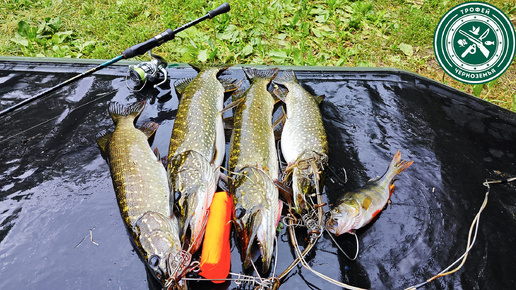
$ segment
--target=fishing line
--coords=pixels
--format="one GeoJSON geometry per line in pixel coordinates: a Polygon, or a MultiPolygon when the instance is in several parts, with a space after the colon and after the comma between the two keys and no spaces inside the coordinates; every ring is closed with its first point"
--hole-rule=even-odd
{"type": "Polygon", "coordinates": [[[332,235],[330,231],[325,227],[323,229],[328,233],[331,239],[336,246],[342,254],[343,253],[349,260],[354,261],[355,261],[359,253],[359,243],[358,236],[355,234],[357,233],[349,233],[355,236],[356,244],[356,249],[357,249],[354,257],[352,258],[343,250],[332,235]]]}
{"type": "Polygon", "coordinates": [[[414,290],[425,285],[430,282],[437,278],[445,276],[452,274],[456,272],[464,265],[468,255],[474,244],[477,238],[480,216],[487,204],[490,191],[490,184],[499,184],[512,182],[516,180],[516,176],[508,179],[502,180],[486,180],[483,184],[487,189],[484,200],[471,225],[468,234],[467,244],[465,252],[456,260],[446,268],[436,275],[432,277],[424,282],[405,288],[405,290],[414,290]],[[460,262],[460,264],[455,268],[451,270],[450,269],[460,262]]]}
{"type": "MultiPolygon", "coordinates": [[[[58,116],[53,117],[29,128],[1,140],[0,143],[6,142],[26,132],[36,128],[52,121],[57,119],[62,116],[60,115],[56,115],[58,116]]],[[[116,93],[116,91],[112,91],[112,92],[98,94],[96,95],[101,97],[99,97],[89,101],[77,107],[72,109],[67,113],[65,117],[67,117],[74,111],[90,104],[108,96],[116,93]]],[[[31,139],[33,137],[29,137],[27,140],[31,139]]]]}
{"type": "MultiPolygon", "coordinates": [[[[190,278],[186,277],[182,278],[182,280],[187,281],[228,281],[235,282],[238,288],[239,287],[243,285],[261,285],[261,282],[257,279],[259,279],[259,277],[246,275],[244,274],[238,273],[234,273],[230,272],[229,274],[233,276],[236,276],[236,278],[213,279],[201,278],[202,277],[196,278],[190,278]]],[[[266,280],[271,279],[270,277],[266,280]]],[[[261,286],[265,286],[267,285],[263,285],[261,286]]]]}
{"type": "MultiPolygon", "coordinates": [[[[366,290],[363,288],[361,288],[350,285],[347,284],[336,280],[321,273],[311,268],[305,260],[297,245],[297,243],[294,247],[295,251],[298,256],[299,260],[303,266],[304,267],[316,275],[325,280],[337,286],[352,290],[366,290]]],[[[293,240],[297,239],[294,230],[290,230],[289,232],[291,236],[292,241],[293,240]]]]}

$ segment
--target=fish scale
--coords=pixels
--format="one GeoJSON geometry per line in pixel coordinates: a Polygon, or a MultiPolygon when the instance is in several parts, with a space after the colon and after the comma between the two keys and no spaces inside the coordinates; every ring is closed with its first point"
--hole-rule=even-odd
{"type": "Polygon", "coordinates": [[[136,129],[133,124],[136,117],[140,114],[144,107],[144,102],[134,104],[129,107],[124,107],[117,103],[112,103],[108,109],[116,125],[114,132],[110,133],[101,132],[97,137],[97,141],[102,152],[107,158],[121,215],[134,240],[144,260],[158,280],[163,284],[169,277],[168,265],[169,257],[178,253],[181,249],[179,237],[179,227],[172,214],[170,204],[170,192],[166,170],[149,146],[147,139],[157,130],[157,123],[146,123],[140,129],[136,129]]]}
{"type": "Polygon", "coordinates": [[[175,118],[169,149],[169,162],[168,167],[170,182],[174,191],[181,196],[176,202],[181,210],[182,239],[184,246],[190,246],[190,252],[194,253],[199,248],[202,241],[207,213],[215,192],[218,178],[220,172],[218,168],[221,164],[224,156],[225,144],[221,111],[223,107],[225,88],[217,78],[218,74],[228,67],[214,66],[205,66],[196,68],[199,73],[194,79],[176,84],[176,88],[181,96],[177,114],[175,118]]]}

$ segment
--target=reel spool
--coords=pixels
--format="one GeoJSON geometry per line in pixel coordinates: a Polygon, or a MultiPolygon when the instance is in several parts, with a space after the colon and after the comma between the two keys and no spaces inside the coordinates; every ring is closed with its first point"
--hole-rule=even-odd
{"type": "Polygon", "coordinates": [[[142,62],[136,65],[130,65],[128,69],[128,74],[126,77],[126,84],[128,88],[132,91],[139,92],[145,87],[147,83],[155,83],[153,87],[156,88],[166,82],[168,78],[168,74],[166,69],[167,65],[166,61],[162,57],[155,55],[148,51],[149,56],[151,57],[151,61],[146,62],[142,62]],[[133,89],[129,84],[129,80],[134,84],[133,89]]]}

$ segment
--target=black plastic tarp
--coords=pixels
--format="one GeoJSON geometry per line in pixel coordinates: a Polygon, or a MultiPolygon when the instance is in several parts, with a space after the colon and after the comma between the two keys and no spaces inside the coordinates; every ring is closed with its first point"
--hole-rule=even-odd
{"type": "MultiPolygon", "coordinates": [[[[410,72],[387,69],[362,69],[298,67],[294,68],[301,84],[315,95],[326,95],[321,107],[330,146],[329,160],[333,173],[329,173],[324,188],[324,202],[332,203],[344,192],[361,186],[369,179],[383,174],[396,151],[400,149],[403,159],[413,160],[414,164],[400,175],[391,202],[374,223],[357,232],[360,242],[360,253],[356,261],[350,261],[340,253],[326,232],[306,259],[312,268],[333,278],[356,286],[374,289],[399,289],[422,282],[442,270],[463,253],[470,224],[482,203],[486,190],[482,183],[487,179],[504,179],[515,175],[516,114],[410,72]],[[335,176],[345,177],[342,169],[346,169],[348,182],[344,184],[335,176]]],[[[100,130],[114,128],[107,111],[108,102],[116,101],[126,104],[146,98],[148,103],[137,124],[153,121],[160,125],[152,145],[166,155],[178,102],[170,85],[133,94],[126,86],[127,63],[121,62],[86,77],[1,119],[0,148],[0,289],[145,289],[150,287],[145,267],[134,248],[120,216],[107,164],[100,154],[94,137],[100,130]]],[[[481,217],[476,242],[463,268],[455,274],[434,281],[423,289],[512,289],[516,283],[516,198],[515,185],[492,185],[487,207],[481,217]]],[[[86,63],[47,62],[19,59],[0,61],[0,87],[1,109],[34,95],[94,66],[86,63]]],[[[298,265],[281,286],[286,289],[340,289],[298,265]]],[[[284,229],[278,236],[277,275],[295,258],[284,229]]],[[[186,64],[168,68],[171,84],[177,79],[196,76],[196,72],[186,64]]],[[[346,251],[353,252],[354,237],[345,235],[336,239],[346,251]]],[[[232,248],[232,272],[242,273],[238,249],[232,248]]],[[[210,283],[191,283],[194,288],[211,287],[221,289],[237,287],[235,282],[214,286],[210,283]]],[[[239,80],[245,77],[239,66],[229,69],[230,75],[239,80]]]]}

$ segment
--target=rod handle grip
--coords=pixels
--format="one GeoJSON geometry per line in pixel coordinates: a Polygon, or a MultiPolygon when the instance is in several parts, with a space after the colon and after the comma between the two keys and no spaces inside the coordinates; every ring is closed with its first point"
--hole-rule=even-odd
{"type": "Polygon", "coordinates": [[[230,5],[226,2],[225,2],[213,10],[208,12],[209,18],[211,19],[221,14],[226,13],[230,11],[230,5]]]}
{"type": "Polygon", "coordinates": [[[125,59],[129,59],[133,57],[145,54],[147,51],[152,49],[160,45],[165,42],[173,39],[175,35],[174,31],[172,29],[168,29],[162,33],[161,33],[146,41],[132,46],[126,49],[122,54],[125,59]]]}

